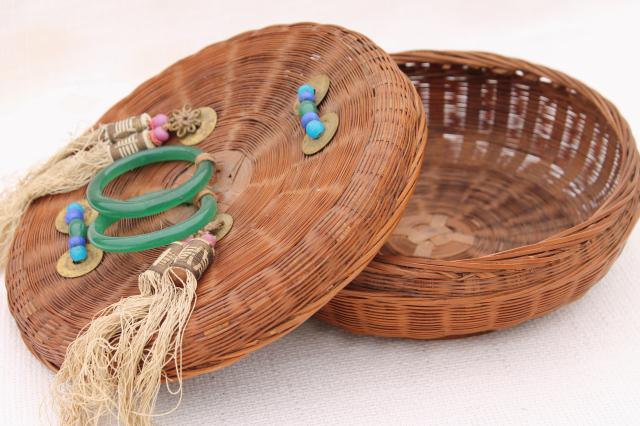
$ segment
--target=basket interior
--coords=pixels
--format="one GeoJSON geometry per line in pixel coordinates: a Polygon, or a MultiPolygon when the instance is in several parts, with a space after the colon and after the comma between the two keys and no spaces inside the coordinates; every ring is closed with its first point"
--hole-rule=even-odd
{"type": "Polygon", "coordinates": [[[620,167],[621,145],[595,107],[572,89],[556,85],[545,79],[518,71],[508,72],[457,64],[411,63],[398,64],[416,87],[422,99],[428,119],[429,137],[422,172],[414,195],[402,219],[384,248],[383,253],[447,260],[466,259],[494,253],[538,242],[581,222],[598,208],[615,187],[620,167]]]}

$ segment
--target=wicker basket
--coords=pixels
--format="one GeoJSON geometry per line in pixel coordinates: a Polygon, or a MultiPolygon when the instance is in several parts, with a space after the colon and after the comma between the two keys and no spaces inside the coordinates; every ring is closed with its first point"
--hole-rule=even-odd
{"type": "MultiPolygon", "coordinates": [[[[182,359],[185,377],[223,367],[290,332],[324,305],[371,261],[397,223],[416,183],[426,142],[425,119],[419,98],[408,80],[385,52],[361,35],[342,28],[312,24],[277,26],[247,33],[213,45],[177,63],[145,83],[105,114],[103,122],[143,112],[162,113],[185,104],[214,107],[218,114],[218,126],[199,147],[214,156],[219,172],[213,185],[221,209],[235,216],[234,229],[219,246],[217,261],[199,281],[197,303],[184,335],[182,359]],[[317,155],[307,158],[300,148],[305,133],[292,109],[297,87],[318,72],[329,75],[332,85],[320,110],[339,114],[340,126],[330,145],[317,155]]],[[[68,345],[98,311],[128,295],[139,293],[136,279],[160,253],[160,249],[128,254],[108,253],[96,270],[81,278],[65,279],[56,274],[55,262],[65,252],[68,238],[55,231],[53,221],[58,211],[84,194],[82,190],[38,199],[26,213],[12,247],[6,277],[10,309],[30,350],[49,367],[58,369],[68,345]]],[[[181,162],[153,165],[121,177],[106,189],[109,195],[127,199],[159,188],[174,186],[191,175],[190,168],[181,162]]],[[[183,207],[159,216],[120,222],[113,232],[119,235],[140,234],[190,216],[192,208],[183,207]]]]}
{"type": "Polygon", "coordinates": [[[396,230],[374,261],[317,315],[321,319],[354,332],[373,335],[425,339],[461,336],[509,327],[540,316],[580,297],[606,273],[617,257],[638,217],[639,187],[639,157],[630,129],[613,105],[592,89],[560,72],[523,61],[486,53],[421,51],[395,55],[395,60],[418,88],[428,117],[429,139],[422,174],[414,196],[396,230]]]}

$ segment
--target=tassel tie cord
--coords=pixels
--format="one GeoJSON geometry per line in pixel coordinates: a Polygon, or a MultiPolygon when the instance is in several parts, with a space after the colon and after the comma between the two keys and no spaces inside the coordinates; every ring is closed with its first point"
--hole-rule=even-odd
{"type": "Polygon", "coordinates": [[[176,365],[178,388],[177,392],[182,397],[182,371],[181,352],[183,333],[195,305],[197,281],[214,259],[215,237],[205,233],[201,237],[171,244],[160,256],[149,269],[139,276],[138,285],[141,294],[125,298],[107,308],[91,322],[67,350],[64,362],[56,376],[54,398],[59,408],[63,425],[75,425],[98,424],[102,416],[109,414],[116,415],[121,423],[127,425],[152,425],[153,412],[165,367],[170,364],[176,365]]]}

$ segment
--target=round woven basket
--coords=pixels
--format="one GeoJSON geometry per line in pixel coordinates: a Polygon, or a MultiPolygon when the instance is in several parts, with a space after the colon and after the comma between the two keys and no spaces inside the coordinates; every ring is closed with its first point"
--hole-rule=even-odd
{"type": "Polygon", "coordinates": [[[320,319],[360,334],[421,339],[461,336],[509,327],[545,314],[580,297],[607,272],[621,250],[638,217],[639,187],[639,156],[628,125],[611,103],[587,86],[564,74],[529,62],[487,53],[418,51],[394,55],[394,59],[413,82],[423,100],[428,119],[429,139],[421,176],[414,195],[400,223],[373,262],[317,315],[320,319]]]}
{"type": "MultiPolygon", "coordinates": [[[[218,115],[218,126],[199,147],[213,155],[218,172],[212,185],[222,210],[234,216],[234,229],[218,246],[216,262],[198,282],[196,307],[184,333],[182,360],[184,377],[221,368],[293,330],[333,297],[369,263],[396,225],[416,183],[426,142],[425,119],[420,101],[410,82],[385,52],[361,35],[342,28],[312,24],[290,26],[277,26],[246,33],[214,45],[178,62],[137,88],[134,92],[110,109],[99,122],[106,122],[136,114],[166,112],[185,104],[213,107],[218,115]],[[320,111],[338,113],[341,125],[329,146],[315,156],[305,156],[300,148],[305,134],[293,109],[297,87],[315,74],[328,74],[332,83],[320,111]]],[[[75,192],[38,199],[25,214],[11,250],[6,277],[10,309],[30,350],[53,370],[59,368],[68,345],[92,318],[109,305],[138,292],[137,278],[163,250],[158,249],[135,253],[106,253],[102,263],[88,275],[73,279],[62,278],[56,271],[56,261],[65,252],[68,238],[54,230],[54,218],[68,203],[84,197],[85,188],[75,192]]],[[[106,195],[124,199],[176,185],[191,176],[193,167],[181,161],[146,167],[124,175],[107,187],[106,195]]],[[[176,222],[191,214],[194,208],[185,206],[158,216],[121,222],[110,232],[119,235],[139,234],[176,222]]],[[[175,377],[175,370],[168,370],[169,377],[175,377]]]]}

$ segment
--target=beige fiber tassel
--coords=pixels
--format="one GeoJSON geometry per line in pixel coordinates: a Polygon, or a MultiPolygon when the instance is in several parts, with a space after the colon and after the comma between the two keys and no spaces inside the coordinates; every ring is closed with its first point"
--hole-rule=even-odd
{"type": "Polygon", "coordinates": [[[92,129],[72,141],[43,164],[33,168],[14,186],[4,191],[0,196],[0,271],[5,268],[10,247],[21,219],[26,210],[34,200],[45,195],[69,192],[85,185],[102,169],[113,162],[109,145],[99,140],[99,130],[92,129]]]}
{"type": "Polygon", "coordinates": [[[174,364],[177,373],[178,393],[182,392],[181,359],[182,335],[195,305],[197,281],[214,259],[213,244],[204,238],[195,238],[186,243],[180,242],[171,244],[148,270],[140,275],[138,283],[141,294],[125,298],[109,307],[93,320],[67,349],[65,359],[56,377],[54,399],[60,411],[62,424],[69,425],[97,424],[103,416],[110,413],[117,416],[120,423],[127,425],[151,425],[157,396],[164,374],[165,365],[174,364]]]}

